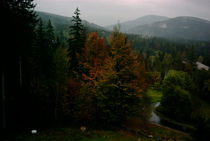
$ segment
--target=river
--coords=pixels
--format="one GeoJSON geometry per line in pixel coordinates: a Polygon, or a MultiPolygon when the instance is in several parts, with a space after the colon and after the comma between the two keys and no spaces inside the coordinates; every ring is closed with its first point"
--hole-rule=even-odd
{"type": "Polygon", "coordinates": [[[160,104],[160,102],[156,102],[158,103],[153,103],[151,107],[152,108],[151,111],[151,116],[149,120],[150,122],[154,123],[161,124],[161,119],[155,112],[155,108],[159,106],[160,104]]]}
{"type": "Polygon", "coordinates": [[[162,118],[155,113],[155,108],[157,108],[160,104],[160,102],[156,102],[158,103],[153,103],[151,106],[151,116],[149,120],[152,124],[153,123],[168,127],[176,130],[182,131],[188,133],[192,133],[192,130],[187,128],[180,125],[175,124],[163,119],[164,118],[162,118]]]}

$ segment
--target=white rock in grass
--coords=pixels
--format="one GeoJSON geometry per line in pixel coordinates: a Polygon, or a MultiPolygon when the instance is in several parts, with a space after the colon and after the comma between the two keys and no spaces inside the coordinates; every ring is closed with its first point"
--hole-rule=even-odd
{"type": "Polygon", "coordinates": [[[153,135],[148,135],[149,138],[153,138],[153,135]]]}
{"type": "Polygon", "coordinates": [[[31,130],[32,135],[33,134],[36,134],[37,132],[37,130],[31,130]]]}

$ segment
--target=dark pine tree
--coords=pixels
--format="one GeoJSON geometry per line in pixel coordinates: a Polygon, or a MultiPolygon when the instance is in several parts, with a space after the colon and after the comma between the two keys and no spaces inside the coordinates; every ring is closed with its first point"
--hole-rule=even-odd
{"type": "Polygon", "coordinates": [[[78,72],[80,69],[78,58],[79,54],[81,54],[81,50],[84,46],[85,38],[85,29],[83,25],[82,26],[82,21],[79,16],[80,16],[80,10],[77,8],[74,13],[73,20],[72,19],[73,25],[70,26],[70,33],[69,44],[68,53],[69,59],[70,57],[69,64],[70,72],[78,72]]]}
{"type": "Polygon", "coordinates": [[[39,20],[36,30],[36,37],[34,41],[33,52],[33,64],[34,62],[33,69],[34,67],[33,72],[34,77],[39,77],[45,72],[43,72],[45,68],[45,65],[43,64],[47,64],[45,62],[45,58],[42,57],[46,57],[46,53],[45,53],[47,49],[46,48],[47,42],[46,44],[46,39],[44,29],[44,25],[42,19],[39,19],[39,20]]]}
{"type": "Polygon", "coordinates": [[[53,55],[56,49],[57,44],[55,39],[54,30],[50,20],[48,22],[46,26],[44,26],[42,19],[39,19],[39,22],[37,26],[36,33],[36,38],[34,42],[34,52],[33,50],[34,56],[33,55],[34,63],[34,72],[35,77],[43,76],[47,79],[52,77],[52,70],[53,66],[52,62],[53,58],[53,55]]]}
{"type": "Polygon", "coordinates": [[[54,27],[52,25],[51,20],[49,20],[46,27],[46,37],[47,43],[50,49],[55,48],[56,44],[56,41],[54,31],[54,27]]]}
{"type": "Polygon", "coordinates": [[[36,29],[36,37],[34,41],[33,52],[32,63],[33,61],[33,81],[31,82],[32,88],[31,87],[32,95],[34,100],[33,101],[32,107],[34,112],[34,116],[32,117],[36,117],[36,118],[34,122],[36,126],[40,126],[48,124],[53,120],[54,112],[53,108],[55,107],[55,85],[57,77],[56,73],[58,69],[55,65],[56,65],[55,62],[54,57],[56,53],[58,44],[57,44],[55,40],[54,29],[52,25],[50,19],[45,26],[41,18],[40,20],[39,18],[39,22],[36,29]]]}
{"type": "Polygon", "coordinates": [[[6,100],[5,105],[1,105],[5,109],[1,108],[1,112],[4,111],[3,115],[4,119],[4,125],[2,126],[2,121],[0,126],[5,128],[14,127],[18,125],[16,124],[21,124],[23,128],[25,122],[27,122],[27,118],[26,114],[29,110],[26,108],[29,102],[29,97],[31,74],[31,69],[32,65],[30,61],[31,54],[32,48],[32,42],[34,35],[34,29],[36,22],[36,16],[33,9],[34,9],[35,5],[32,0],[3,0],[0,2],[1,16],[2,19],[1,26],[4,30],[1,31],[1,37],[0,58],[0,71],[2,79],[1,84],[1,89],[5,91],[0,93],[5,95],[4,96],[6,100]]]}
{"type": "Polygon", "coordinates": [[[54,31],[54,27],[52,25],[50,20],[49,20],[46,26],[45,31],[45,36],[46,42],[45,53],[46,61],[47,61],[45,65],[46,65],[47,68],[45,69],[47,70],[46,75],[49,77],[47,78],[51,78],[53,74],[52,75],[53,71],[53,55],[56,49],[56,45],[57,45],[56,43],[54,31]]]}

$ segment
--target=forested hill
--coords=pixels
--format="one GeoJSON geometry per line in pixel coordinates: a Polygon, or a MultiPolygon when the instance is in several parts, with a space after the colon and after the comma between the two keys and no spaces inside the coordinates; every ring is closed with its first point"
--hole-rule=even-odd
{"type": "MultiPolygon", "coordinates": [[[[151,15],[148,15],[141,17],[134,20],[132,20],[120,23],[121,27],[121,31],[127,33],[129,33],[130,30],[142,25],[151,24],[157,22],[164,21],[170,19],[170,18],[163,16],[151,15]]],[[[109,30],[112,31],[115,25],[109,25],[111,26],[108,26],[105,28],[109,30]]]]}
{"type": "MultiPolygon", "coordinates": [[[[203,19],[192,17],[182,17],[170,18],[162,16],[150,15],[146,16],[144,16],[132,21],[121,23],[121,31],[126,33],[129,34],[134,34],[152,37],[159,37],[168,39],[183,40],[205,41],[209,41],[210,39],[210,21],[205,20],[203,19]]],[[[65,37],[68,35],[67,31],[72,22],[72,17],[67,17],[49,13],[37,11],[36,14],[37,12],[38,17],[42,18],[43,21],[46,22],[50,19],[55,29],[55,32],[65,37]]],[[[103,37],[110,35],[110,31],[113,29],[114,25],[103,27],[89,22],[85,20],[81,21],[85,27],[86,27],[88,32],[98,32],[100,36],[105,36],[103,37]]]]}
{"type": "MultiPolygon", "coordinates": [[[[69,26],[72,25],[72,17],[70,17],[62,16],[50,13],[38,11],[36,11],[37,16],[41,18],[44,22],[48,22],[46,21],[51,20],[53,27],[54,25],[55,31],[55,32],[61,36],[67,36],[68,34],[67,30],[68,32],[69,30],[69,26]]],[[[106,31],[105,28],[102,27],[93,23],[91,23],[85,20],[82,20],[83,25],[87,28],[88,32],[97,32],[101,35],[103,36],[103,35],[105,36],[110,33],[106,31]]]]}
{"type": "MultiPolygon", "coordinates": [[[[210,28],[210,22],[198,18],[186,17],[180,17],[172,19],[165,17],[157,16],[153,15],[149,15],[135,20],[136,21],[131,21],[121,24],[121,31],[125,30],[125,29],[130,23],[130,27],[133,27],[133,29],[129,29],[129,34],[127,34],[128,39],[132,41],[134,48],[138,51],[144,52],[148,50],[152,50],[155,51],[160,50],[164,52],[171,52],[175,48],[179,48],[179,50],[185,50],[186,48],[191,49],[189,48],[194,48],[197,55],[200,55],[204,57],[204,63],[210,66],[209,61],[210,60],[209,53],[209,42],[196,42],[199,40],[210,40],[210,30],[205,30],[210,28]],[[153,38],[152,37],[148,38],[144,36],[136,35],[132,35],[132,33],[139,34],[144,34],[152,36],[158,36],[153,38]],[[162,39],[164,38],[177,39],[172,41],[167,39],[162,39]],[[134,28],[137,24],[142,24],[141,26],[134,28]],[[189,40],[195,40],[193,41],[186,41],[189,40]]],[[[68,39],[69,33],[69,26],[72,25],[72,17],[67,17],[49,13],[37,11],[37,14],[46,24],[50,18],[50,20],[55,30],[55,33],[63,43],[68,39]]],[[[83,20],[83,24],[87,28],[87,32],[98,32],[99,35],[106,38],[110,36],[111,32],[108,31],[104,28],[98,25],[83,20]]],[[[114,24],[110,29],[114,27],[114,24]]]]}
{"type": "MultiPolygon", "coordinates": [[[[121,31],[130,34],[135,34],[152,37],[163,37],[161,38],[180,40],[178,39],[191,40],[202,41],[206,41],[210,40],[210,21],[194,17],[190,17],[184,16],[186,17],[180,17],[170,18],[152,15],[148,15],[150,16],[145,16],[132,21],[125,22],[121,24],[121,31]]],[[[110,26],[106,28],[109,30],[111,26],[110,26]]]]}
{"type": "Polygon", "coordinates": [[[196,40],[206,40],[204,41],[210,40],[210,21],[205,20],[197,18],[191,17],[178,17],[176,18],[171,19],[164,21],[162,21],[150,24],[142,25],[139,26],[129,30],[128,33],[136,34],[140,34],[150,36],[160,37],[172,39],[177,39],[196,40]]]}

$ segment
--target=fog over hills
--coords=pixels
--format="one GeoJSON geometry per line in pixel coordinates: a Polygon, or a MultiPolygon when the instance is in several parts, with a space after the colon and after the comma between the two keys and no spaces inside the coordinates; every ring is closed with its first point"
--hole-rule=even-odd
{"type": "MultiPolygon", "coordinates": [[[[130,29],[143,25],[147,24],[151,24],[157,22],[167,20],[170,18],[162,16],[151,15],[147,15],[142,17],[141,17],[134,20],[129,21],[121,23],[119,23],[121,27],[121,31],[123,32],[127,32],[125,33],[129,32],[130,29]]],[[[106,27],[108,30],[112,30],[115,25],[111,25],[106,27]]]]}
{"type": "MultiPolygon", "coordinates": [[[[145,36],[156,37],[160,37],[170,39],[175,39],[196,40],[202,40],[207,41],[205,40],[210,40],[210,21],[194,17],[180,16],[181,17],[169,18],[161,16],[151,15],[147,15],[149,16],[144,16],[135,20],[130,21],[126,22],[120,23],[121,27],[121,31],[126,33],[129,34],[136,34],[145,36]]],[[[115,25],[112,25],[107,27],[106,26],[107,30],[111,30],[114,26],[115,25]]]]}
{"type": "Polygon", "coordinates": [[[174,18],[163,21],[152,23],[150,24],[140,25],[129,30],[127,33],[132,34],[138,34],[148,36],[163,37],[161,38],[177,39],[196,40],[210,40],[210,21],[205,20],[193,17],[177,17],[175,18],[174,18]]]}
{"type": "MultiPolygon", "coordinates": [[[[201,40],[205,41],[210,40],[210,21],[205,20],[200,18],[183,16],[174,18],[170,18],[162,16],[151,15],[147,15],[133,20],[121,23],[120,22],[121,31],[128,34],[134,34],[152,37],[159,37],[169,39],[174,39],[195,40],[201,40]]],[[[72,18],[70,17],[59,16],[59,15],[43,12],[38,11],[37,14],[40,17],[45,21],[49,20],[50,19],[57,30],[67,30],[69,26],[71,23],[72,18]]],[[[114,25],[112,25],[105,27],[100,26],[93,23],[91,23],[85,20],[83,20],[83,24],[87,27],[92,31],[96,31],[102,33],[108,33],[108,32],[113,30],[114,25]]]]}
{"type": "MultiPolygon", "coordinates": [[[[60,35],[59,36],[63,39],[68,38],[69,32],[69,26],[72,25],[72,17],[61,16],[56,14],[48,13],[46,12],[36,11],[37,16],[43,20],[45,24],[49,20],[51,20],[51,22],[55,30],[55,33],[60,35]]],[[[106,36],[110,34],[104,27],[97,25],[93,23],[91,23],[85,20],[82,20],[83,25],[86,27],[88,33],[89,32],[97,32],[101,35],[99,36],[106,36]]]]}
{"type": "MultiPolygon", "coordinates": [[[[68,26],[72,24],[72,17],[70,17],[62,16],[50,13],[40,11],[36,11],[36,14],[37,12],[38,17],[42,18],[42,20],[46,22],[47,21],[50,19],[52,23],[53,23],[55,27],[63,26],[67,25],[65,26],[68,26]]],[[[104,30],[105,28],[101,26],[97,25],[93,23],[91,23],[85,20],[82,20],[83,25],[89,27],[97,29],[102,29],[104,30]]]]}

